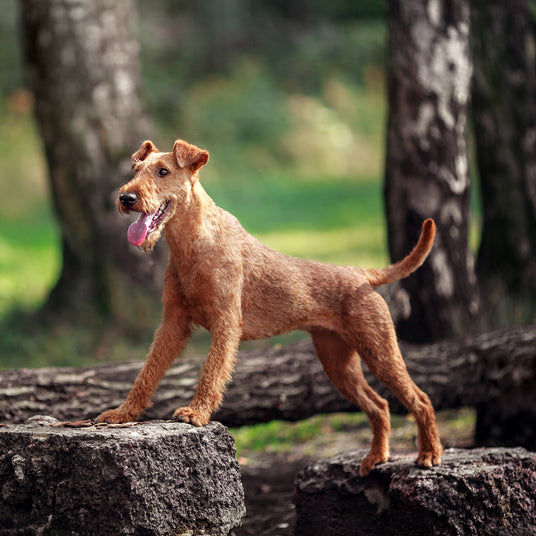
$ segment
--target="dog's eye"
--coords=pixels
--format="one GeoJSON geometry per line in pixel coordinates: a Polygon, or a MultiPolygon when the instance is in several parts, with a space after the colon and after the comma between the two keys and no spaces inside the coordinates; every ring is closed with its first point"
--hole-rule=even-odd
{"type": "Polygon", "coordinates": [[[169,170],[165,168],[161,168],[158,172],[158,175],[161,177],[163,177],[169,174],[169,170]]]}

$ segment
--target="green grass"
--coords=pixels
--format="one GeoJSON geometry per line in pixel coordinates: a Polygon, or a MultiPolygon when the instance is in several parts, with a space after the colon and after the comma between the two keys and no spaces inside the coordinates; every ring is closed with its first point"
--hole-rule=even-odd
{"type": "Polygon", "coordinates": [[[33,309],[44,300],[57,276],[61,262],[58,241],[58,232],[49,204],[41,203],[33,206],[27,214],[6,218],[0,214],[0,318],[13,308],[33,309]]]}
{"type": "MultiPolygon", "coordinates": [[[[314,416],[294,423],[275,421],[231,429],[237,450],[237,457],[244,462],[248,459],[262,458],[264,453],[282,454],[288,458],[303,456],[331,456],[342,450],[362,448],[369,448],[371,436],[370,426],[366,417],[362,412],[354,413],[338,413],[314,416]]],[[[467,407],[456,410],[445,410],[437,413],[437,423],[443,443],[446,447],[467,447],[473,445],[474,429],[476,418],[476,411],[467,407]]],[[[391,414],[391,445],[393,452],[402,451],[416,451],[416,425],[412,416],[391,414]]]]}
{"type": "MultiPolygon", "coordinates": [[[[219,205],[236,215],[248,231],[273,248],[288,254],[330,262],[368,267],[383,266],[387,261],[381,182],[383,108],[376,93],[350,90],[341,84],[333,83],[325,88],[325,102],[301,98],[293,102],[292,129],[279,145],[290,144],[295,152],[276,146],[269,151],[261,151],[255,146],[232,147],[232,143],[207,145],[213,158],[202,176],[206,189],[219,205]],[[351,125],[353,137],[348,168],[332,165],[349,155],[346,149],[336,143],[345,137],[345,126],[351,125]],[[324,139],[326,124],[335,136],[328,145],[317,151],[317,142],[324,139]],[[318,123],[308,121],[309,113],[323,120],[318,123]],[[283,155],[290,159],[284,164],[280,163],[283,155]]],[[[28,114],[0,110],[0,324],[4,322],[0,348],[0,369],[55,365],[76,366],[93,362],[144,358],[150,341],[149,335],[131,341],[120,334],[102,334],[97,326],[59,325],[45,329],[26,325],[29,319],[14,310],[34,310],[42,304],[58,275],[61,261],[58,232],[48,194],[45,163],[34,123],[28,114]]],[[[273,422],[233,430],[240,456],[266,451],[289,453],[296,448],[306,454],[324,448],[330,437],[350,430],[363,447],[367,447],[370,431],[363,413],[328,416],[318,416],[296,423],[273,422]]],[[[192,340],[186,353],[191,355],[206,352],[209,336],[201,331],[192,340]]],[[[413,441],[414,430],[403,417],[393,416],[393,428],[413,441]]],[[[456,434],[467,428],[466,422],[453,421],[456,434]]],[[[284,343],[298,336],[293,334],[272,342],[284,343]]]]}
{"type": "MultiPolygon", "coordinates": [[[[288,254],[343,264],[377,266],[386,263],[385,233],[379,185],[373,181],[349,182],[343,179],[332,179],[328,182],[315,181],[310,183],[304,180],[292,182],[288,176],[271,180],[265,180],[243,187],[231,184],[228,188],[218,184],[209,184],[207,188],[218,204],[238,216],[245,228],[271,247],[288,254]]],[[[33,203],[28,213],[21,212],[5,217],[0,214],[0,318],[12,308],[34,308],[42,302],[58,274],[61,261],[60,257],[58,231],[50,206],[43,201],[33,203]]]]}
{"type": "MultiPolygon", "coordinates": [[[[212,129],[207,145],[211,151],[211,161],[201,177],[206,188],[218,204],[236,215],[248,231],[273,248],[288,254],[342,264],[377,266],[386,263],[385,234],[378,165],[382,157],[381,140],[383,107],[377,93],[360,89],[351,89],[338,82],[332,81],[325,86],[325,100],[293,96],[285,101],[281,95],[276,96],[281,106],[292,108],[287,120],[290,125],[283,135],[278,131],[271,149],[261,149],[262,143],[238,143],[232,140],[221,142],[212,129]],[[344,156],[344,148],[337,145],[337,138],[345,129],[355,132],[352,147],[356,150],[344,156]],[[339,169],[333,174],[328,156],[352,162],[350,169],[339,169]],[[315,139],[325,139],[327,132],[340,132],[321,150],[314,150],[315,139]],[[320,122],[304,123],[310,111],[320,122]],[[300,153],[291,154],[289,146],[304,146],[300,153]],[[314,173],[305,164],[316,156],[314,173]],[[360,157],[360,151],[367,154],[366,163],[360,157]]],[[[0,319],[13,309],[31,310],[40,307],[58,276],[61,261],[58,232],[50,204],[45,163],[36,127],[28,111],[24,112],[24,94],[17,110],[0,107],[0,319]]],[[[187,99],[192,114],[209,104],[216,106],[221,100],[232,99],[224,90],[238,92],[239,83],[235,79],[222,89],[212,85],[197,95],[194,91],[187,99]]],[[[249,81],[238,95],[253,106],[258,93],[272,89],[252,82],[257,71],[253,68],[249,81]]],[[[232,113],[240,115],[241,108],[234,105],[226,119],[240,123],[232,113]]],[[[255,122],[264,126],[262,115],[255,122]]]]}
{"type": "MultiPolygon", "coordinates": [[[[268,245],[281,252],[322,261],[371,267],[387,263],[384,224],[382,218],[379,185],[373,181],[350,182],[344,179],[332,179],[328,182],[302,180],[293,182],[290,177],[280,177],[258,181],[243,187],[237,181],[226,186],[218,183],[208,184],[207,189],[219,204],[236,215],[247,229],[268,245]]],[[[0,219],[0,319],[10,323],[3,330],[3,339],[0,343],[0,368],[54,365],[58,366],[79,365],[103,360],[142,359],[145,355],[150,342],[150,334],[133,344],[120,335],[114,340],[99,333],[98,327],[57,326],[54,330],[41,330],[38,325],[31,329],[28,337],[28,325],[20,325],[17,314],[12,320],[9,316],[14,309],[34,310],[42,303],[58,275],[61,263],[57,228],[49,205],[42,201],[34,203],[29,213],[20,212],[0,219]]],[[[202,331],[188,345],[186,355],[205,353],[209,343],[209,336],[202,331]]],[[[159,320],[156,314],[147,324],[155,323],[159,320]]],[[[273,342],[288,342],[288,336],[273,342]]]]}
{"type": "Polygon", "coordinates": [[[245,427],[235,428],[230,430],[235,439],[237,451],[237,456],[244,456],[254,452],[267,450],[271,452],[288,453],[299,445],[303,445],[322,434],[327,434],[336,432],[347,431],[368,426],[367,417],[362,413],[338,413],[330,415],[319,415],[294,423],[279,421],[274,421],[245,427]]]}
{"type": "MultiPolygon", "coordinates": [[[[59,238],[48,194],[48,185],[46,179],[46,167],[38,134],[34,123],[28,111],[6,108],[0,102],[0,321],[11,309],[33,309],[43,301],[57,277],[60,265],[59,238]]],[[[19,106],[25,105],[25,98],[23,93],[17,101],[19,106]]]]}
{"type": "Polygon", "coordinates": [[[370,179],[351,182],[345,179],[315,180],[299,180],[280,176],[273,179],[250,182],[243,181],[240,185],[207,184],[207,189],[217,203],[238,217],[244,227],[267,245],[286,254],[341,264],[369,266],[379,266],[387,261],[380,185],[377,180],[370,179]]]}
{"type": "MultiPolygon", "coordinates": [[[[384,265],[387,261],[380,177],[383,158],[384,99],[381,90],[354,87],[335,79],[327,80],[319,96],[287,94],[276,87],[262,64],[247,61],[237,66],[228,79],[207,80],[185,91],[182,116],[160,128],[155,141],[163,149],[171,146],[173,139],[180,136],[209,149],[212,159],[201,175],[204,186],[217,203],[238,217],[246,229],[272,248],[287,254],[333,263],[372,267],[384,265]]],[[[42,145],[31,112],[31,100],[23,91],[0,104],[0,324],[2,332],[0,367],[80,364],[109,359],[143,358],[149,343],[150,335],[130,345],[120,333],[115,340],[99,332],[99,327],[56,326],[52,329],[28,325],[28,318],[14,311],[35,311],[42,305],[58,277],[61,266],[60,239],[51,206],[42,145]]],[[[191,341],[187,354],[206,351],[208,336],[202,333],[191,341]]],[[[149,330],[159,319],[148,319],[149,330]]]]}

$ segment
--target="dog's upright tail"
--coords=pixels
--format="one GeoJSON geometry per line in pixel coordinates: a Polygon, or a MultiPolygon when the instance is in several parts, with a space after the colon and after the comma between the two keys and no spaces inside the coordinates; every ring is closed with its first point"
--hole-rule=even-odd
{"type": "Polygon", "coordinates": [[[436,227],[433,219],[429,218],[424,221],[422,227],[421,234],[417,243],[411,252],[402,260],[383,269],[372,269],[366,271],[366,276],[373,287],[390,283],[404,278],[408,276],[423,264],[429,253],[433,245],[436,231],[436,227]]]}

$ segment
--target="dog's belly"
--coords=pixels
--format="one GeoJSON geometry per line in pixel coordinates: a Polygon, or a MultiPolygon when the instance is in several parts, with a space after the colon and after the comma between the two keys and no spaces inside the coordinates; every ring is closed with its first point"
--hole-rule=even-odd
{"type": "Polygon", "coordinates": [[[333,314],[327,315],[321,314],[311,315],[310,317],[297,320],[293,320],[282,316],[275,313],[268,318],[264,317],[243,318],[242,335],[241,340],[246,341],[267,338],[287,333],[291,331],[310,331],[315,328],[322,328],[337,331],[340,327],[340,323],[335,319],[333,314]]]}
{"type": "Polygon", "coordinates": [[[298,328],[289,328],[283,325],[271,325],[269,328],[261,322],[254,322],[243,323],[241,340],[243,341],[267,338],[283,334],[298,328]]]}

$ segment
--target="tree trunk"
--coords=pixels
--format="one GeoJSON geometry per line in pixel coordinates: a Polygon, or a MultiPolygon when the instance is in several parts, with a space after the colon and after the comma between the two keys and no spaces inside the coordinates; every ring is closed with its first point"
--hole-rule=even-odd
{"type": "Polygon", "coordinates": [[[208,534],[216,536],[229,536],[232,529],[238,526],[245,512],[243,491],[233,438],[223,426],[214,423],[202,428],[176,423],[146,423],[133,427],[56,427],[43,420],[29,424],[0,427],[0,536],[36,535],[53,536],[113,536],[128,535],[167,536],[208,534]]]}
{"type": "Polygon", "coordinates": [[[135,6],[133,1],[93,0],[82,2],[70,0],[21,0],[23,37],[28,82],[35,96],[36,115],[44,143],[55,210],[60,224],[63,261],[61,275],[49,298],[46,311],[63,314],[67,318],[86,310],[109,317],[122,309],[125,296],[129,296],[129,306],[132,307],[138,293],[143,303],[147,288],[157,291],[161,286],[162,271],[157,269],[166,251],[154,255],[154,265],[128,245],[126,238],[126,222],[119,219],[114,206],[114,190],[127,179],[130,168],[130,155],[151,130],[143,111],[138,94],[140,82],[139,65],[137,57],[139,46],[129,33],[128,22],[132,20],[135,6]],[[137,287],[135,281],[144,283],[137,287]]]}
{"type": "Polygon", "coordinates": [[[398,457],[376,467],[370,475],[364,478],[359,476],[359,463],[364,452],[345,453],[310,466],[297,474],[294,500],[297,508],[296,536],[428,536],[432,535],[499,536],[526,536],[536,533],[536,499],[534,493],[536,482],[536,454],[520,449],[486,449],[464,450],[450,449],[444,453],[442,465],[430,470],[421,470],[414,467],[412,457],[398,457]]]}
{"type": "MultiPolygon", "coordinates": [[[[410,376],[429,395],[436,410],[464,407],[496,407],[495,420],[478,422],[480,443],[517,444],[536,451],[536,326],[507,328],[480,335],[423,346],[401,345],[410,376]],[[504,417],[496,418],[500,411],[504,417]]],[[[323,413],[358,410],[337,392],[323,372],[310,340],[306,339],[293,345],[259,350],[241,354],[221,409],[213,418],[229,426],[246,425],[278,419],[294,421],[323,413]]],[[[108,364],[81,368],[60,368],[12,370],[0,373],[0,421],[19,423],[36,414],[51,415],[61,420],[75,420],[93,418],[105,410],[119,405],[124,399],[141,366],[140,362],[108,364]]],[[[189,403],[194,393],[202,359],[194,358],[181,360],[168,372],[154,398],[154,403],[143,416],[148,419],[170,418],[176,408],[189,403]]],[[[375,390],[388,399],[392,412],[405,414],[407,409],[377,380],[366,370],[366,378],[375,390]]]]}
{"type": "Polygon", "coordinates": [[[477,0],[473,5],[472,41],[474,54],[475,75],[473,80],[472,103],[477,160],[482,194],[483,227],[477,262],[478,279],[485,285],[487,299],[493,308],[500,308],[505,293],[513,294],[514,300],[527,301],[536,306],[536,58],[536,43],[534,29],[527,0],[514,0],[506,3],[499,0],[477,0]]]}
{"type": "Polygon", "coordinates": [[[469,52],[469,2],[465,0],[442,2],[434,0],[393,0],[388,3],[389,47],[388,77],[389,107],[385,184],[385,195],[390,255],[393,261],[402,259],[416,242],[422,221],[428,217],[434,218],[438,228],[436,244],[424,266],[402,283],[412,298],[412,315],[397,326],[401,337],[412,342],[428,342],[471,332],[479,322],[480,302],[472,255],[468,248],[468,233],[470,214],[470,187],[466,141],[467,108],[472,68],[469,52]]]}

